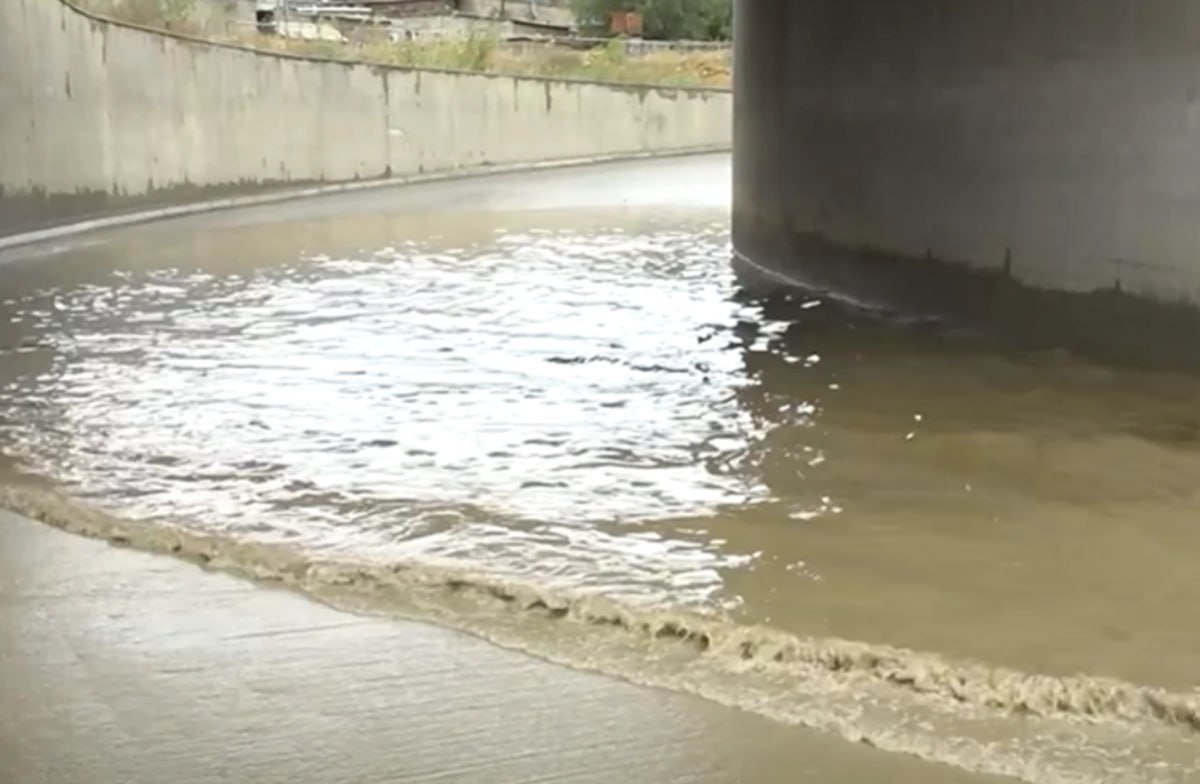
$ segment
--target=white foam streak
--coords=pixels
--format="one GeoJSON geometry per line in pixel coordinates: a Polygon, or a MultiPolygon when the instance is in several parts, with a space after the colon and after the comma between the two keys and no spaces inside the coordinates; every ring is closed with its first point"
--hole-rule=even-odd
{"type": "Polygon", "coordinates": [[[952,661],[930,654],[845,640],[804,638],[766,627],[739,625],[719,616],[642,607],[495,578],[455,564],[430,561],[368,563],[314,556],[283,546],[242,541],[191,531],[179,525],[119,519],[45,489],[29,486],[0,487],[0,506],[67,531],[150,552],[167,554],[258,581],[285,585],[343,609],[390,614],[439,622],[563,664],[601,671],[650,685],[688,691],[710,699],[887,749],[988,773],[1005,774],[1040,783],[1109,780],[1166,781],[1187,781],[1183,760],[1200,758],[1200,697],[1091,676],[1053,677],[952,661]],[[1170,757],[1160,775],[1147,771],[1151,753],[1170,757]]]}

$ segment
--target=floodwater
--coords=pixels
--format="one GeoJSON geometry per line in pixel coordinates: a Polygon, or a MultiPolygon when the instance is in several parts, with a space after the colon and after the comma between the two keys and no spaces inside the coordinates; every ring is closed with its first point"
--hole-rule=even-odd
{"type": "Polygon", "coordinates": [[[729,265],[728,158],[714,156],[427,185],[156,224],[0,256],[0,434],[5,506],[53,524],[287,584],[343,607],[433,620],[557,661],[683,691],[898,752],[1035,782],[1200,782],[1200,413],[1200,378],[1095,366],[1061,353],[1024,354],[969,332],[908,317],[855,311],[803,292],[765,303],[740,296],[729,265]]]}

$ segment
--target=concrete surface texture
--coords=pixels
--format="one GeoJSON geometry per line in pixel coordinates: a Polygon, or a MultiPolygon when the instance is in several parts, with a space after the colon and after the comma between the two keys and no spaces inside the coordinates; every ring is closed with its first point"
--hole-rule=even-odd
{"type": "MultiPolygon", "coordinates": [[[[983,272],[992,278],[1060,292],[1117,292],[1200,304],[1200,155],[1195,144],[1200,125],[1200,7],[1189,0],[1049,0],[1038,4],[969,0],[739,0],[735,80],[735,240],[740,251],[758,261],[791,255],[791,262],[767,262],[790,273],[862,289],[871,296],[919,277],[923,261],[983,272]],[[868,275],[857,275],[831,255],[867,247],[875,258],[868,275]],[[915,272],[895,273],[905,260],[915,272]]],[[[996,291],[973,292],[991,307],[996,291]]]]}
{"type": "Polygon", "coordinates": [[[8,0],[0,5],[0,133],[0,235],[105,212],[294,184],[358,181],[479,166],[724,147],[731,141],[731,99],[728,93],[406,70],[278,56],[149,32],[85,15],[60,0],[8,0]]]}

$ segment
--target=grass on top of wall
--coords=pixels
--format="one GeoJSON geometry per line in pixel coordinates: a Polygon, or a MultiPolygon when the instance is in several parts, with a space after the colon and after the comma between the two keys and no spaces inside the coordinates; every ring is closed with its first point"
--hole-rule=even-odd
{"type": "Polygon", "coordinates": [[[507,75],[565,78],[684,87],[729,88],[731,71],[729,50],[663,51],[630,56],[623,41],[616,40],[587,50],[552,44],[508,44],[489,36],[392,42],[375,29],[366,28],[351,41],[307,40],[258,33],[253,25],[236,17],[236,5],[228,5],[227,0],[125,0],[67,0],[86,9],[139,25],[209,38],[215,41],[238,44],[261,50],[394,66],[474,71],[507,75]]]}
{"type": "Polygon", "coordinates": [[[240,42],[258,49],[398,66],[473,71],[508,75],[582,79],[670,86],[728,88],[730,83],[730,61],[728,51],[678,52],[658,52],[637,56],[628,55],[623,42],[615,40],[606,45],[583,51],[561,46],[546,45],[510,47],[497,40],[480,36],[458,39],[397,42],[350,43],[296,40],[267,35],[242,35],[240,42]]]}

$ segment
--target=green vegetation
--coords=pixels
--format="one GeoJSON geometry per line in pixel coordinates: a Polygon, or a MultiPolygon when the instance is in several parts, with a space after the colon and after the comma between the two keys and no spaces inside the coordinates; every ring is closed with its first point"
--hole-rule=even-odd
{"type": "Polygon", "coordinates": [[[645,37],[653,39],[707,41],[714,40],[729,40],[732,33],[732,0],[572,0],[579,20],[592,20],[606,27],[611,13],[618,11],[636,11],[642,13],[645,37]]]}
{"type": "MultiPolygon", "coordinates": [[[[392,42],[382,32],[364,28],[353,41],[305,40],[260,34],[251,26],[224,26],[207,32],[212,39],[268,51],[393,66],[471,71],[517,76],[532,76],[648,84],[681,87],[729,87],[730,78],[730,56],[728,51],[657,52],[636,56],[629,55],[624,41],[613,38],[607,45],[585,50],[553,44],[508,44],[489,36],[392,42]]],[[[86,9],[140,25],[199,35],[205,33],[197,19],[197,0],[71,0],[86,9]]],[[[698,0],[716,5],[728,5],[728,0],[698,0]]],[[[685,6],[689,0],[672,0],[685,6]]]]}
{"type": "Polygon", "coordinates": [[[322,41],[305,41],[253,34],[240,37],[237,42],[256,48],[301,55],[367,62],[393,66],[475,71],[508,75],[582,79],[688,87],[729,87],[730,74],[729,53],[725,51],[686,52],[663,52],[634,57],[627,55],[624,42],[615,39],[607,45],[585,51],[550,45],[512,48],[486,36],[463,39],[401,42],[345,43],[322,41]]]}
{"type": "Polygon", "coordinates": [[[77,4],[88,10],[124,20],[138,25],[176,30],[190,27],[193,14],[196,9],[196,0],[77,0],[77,4]]]}

